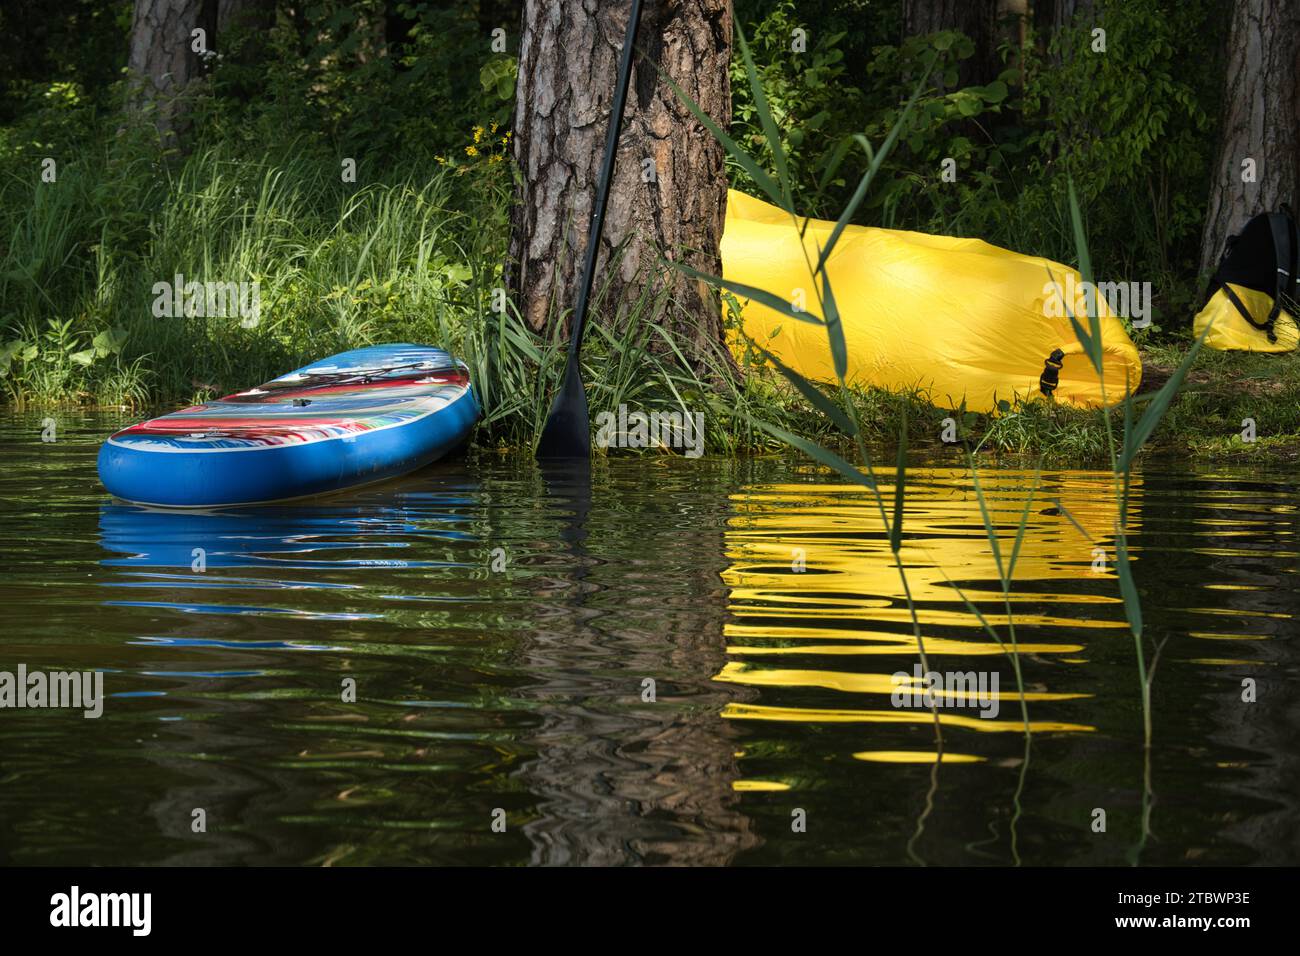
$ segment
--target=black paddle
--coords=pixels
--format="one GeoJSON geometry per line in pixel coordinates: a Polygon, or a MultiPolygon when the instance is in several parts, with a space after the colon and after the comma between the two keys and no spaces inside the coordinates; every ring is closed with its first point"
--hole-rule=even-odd
{"type": "Polygon", "coordinates": [[[579,355],[605,213],[606,202],[615,166],[616,150],[623,118],[634,50],[643,0],[633,0],[623,48],[613,106],[596,200],[591,220],[582,276],[572,320],[566,365],[562,384],[554,398],[536,450],[538,459],[590,458],[590,425],[585,390],[581,377],[579,355]]]}

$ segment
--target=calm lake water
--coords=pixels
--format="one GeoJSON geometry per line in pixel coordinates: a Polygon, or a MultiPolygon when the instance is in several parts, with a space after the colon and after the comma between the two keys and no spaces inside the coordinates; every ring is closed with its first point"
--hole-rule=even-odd
{"type": "MultiPolygon", "coordinates": [[[[999,675],[999,714],[945,705],[941,761],[930,711],[891,705],[892,675],[918,663],[917,647],[878,511],[860,492],[795,459],[741,462],[627,457],[596,465],[589,484],[541,474],[530,460],[490,458],[435,466],[403,481],[299,506],[197,514],[156,512],[112,503],[96,482],[95,452],[119,418],[59,412],[57,442],[41,442],[41,414],[0,418],[1,670],[103,670],[107,703],[96,721],[70,710],[0,710],[0,862],[11,864],[1014,864],[1295,864],[1300,858],[1300,652],[1297,643],[1300,478],[1284,471],[1147,466],[1134,483],[1133,545],[1149,637],[1165,643],[1154,681],[1155,747],[1146,763],[1133,640],[1124,627],[1108,532],[1115,515],[1103,473],[1046,472],[1019,559],[1012,602],[1034,734],[1027,749],[1011,665],[956,588],[1005,636],[1006,614],[969,473],[962,467],[918,467],[908,478],[904,559],[932,668],[999,675]],[[1243,703],[1243,679],[1256,681],[1257,701],[1243,703]],[[193,832],[196,808],[205,812],[206,833],[193,832]]],[[[989,470],[982,475],[1008,550],[1032,474],[989,470]]]]}

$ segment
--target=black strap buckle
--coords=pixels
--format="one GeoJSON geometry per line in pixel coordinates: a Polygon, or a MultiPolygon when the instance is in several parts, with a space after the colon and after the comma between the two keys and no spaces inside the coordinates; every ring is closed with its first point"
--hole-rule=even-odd
{"type": "Polygon", "coordinates": [[[1064,352],[1059,348],[1054,350],[1045,361],[1045,367],[1040,376],[1039,383],[1040,392],[1051,398],[1059,383],[1059,374],[1063,366],[1064,352]]]}

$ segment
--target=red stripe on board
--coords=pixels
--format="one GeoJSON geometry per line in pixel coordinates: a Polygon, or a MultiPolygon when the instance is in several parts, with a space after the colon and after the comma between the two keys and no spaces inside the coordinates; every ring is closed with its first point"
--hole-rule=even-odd
{"type": "Polygon", "coordinates": [[[330,394],[342,392],[359,392],[419,384],[464,386],[468,384],[468,375],[458,370],[434,373],[418,373],[398,378],[389,378],[368,382],[356,382],[314,386],[310,385],[310,379],[300,385],[292,387],[272,386],[265,395],[250,396],[245,393],[235,393],[224,397],[219,401],[234,403],[272,403],[295,397],[330,394]]]}
{"type": "Polygon", "coordinates": [[[363,421],[328,418],[309,418],[305,417],[290,419],[253,420],[245,418],[208,417],[191,419],[166,417],[132,425],[118,433],[124,435],[169,435],[221,431],[240,436],[275,435],[292,434],[302,429],[321,428],[334,428],[359,432],[369,430],[371,426],[363,421]]]}

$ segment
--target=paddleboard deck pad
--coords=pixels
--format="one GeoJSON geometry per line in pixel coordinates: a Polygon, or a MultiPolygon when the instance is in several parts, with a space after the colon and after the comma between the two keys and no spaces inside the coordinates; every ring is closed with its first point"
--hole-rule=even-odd
{"type": "Polygon", "coordinates": [[[359,348],[305,366],[258,387],[133,425],[110,436],[101,447],[97,464],[101,481],[111,494],[129,502],[164,507],[216,507],[273,502],[325,494],[398,476],[433,462],[464,443],[480,412],[465,366],[444,351],[419,345],[398,344],[359,348]]]}

